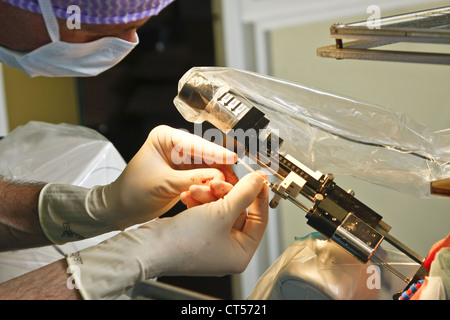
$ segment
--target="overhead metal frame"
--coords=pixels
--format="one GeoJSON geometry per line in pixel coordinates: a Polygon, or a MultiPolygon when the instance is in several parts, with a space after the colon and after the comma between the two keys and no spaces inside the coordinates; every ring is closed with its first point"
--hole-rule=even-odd
{"type": "Polygon", "coordinates": [[[424,63],[450,65],[450,53],[385,50],[378,48],[386,45],[403,42],[426,43],[450,45],[450,7],[445,7],[416,12],[384,18],[376,21],[366,21],[348,24],[337,23],[330,26],[330,36],[335,39],[336,44],[317,49],[317,55],[321,57],[341,59],[353,59],[424,63]],[[342,40],[352,40],[345,42],[342,40]]]}

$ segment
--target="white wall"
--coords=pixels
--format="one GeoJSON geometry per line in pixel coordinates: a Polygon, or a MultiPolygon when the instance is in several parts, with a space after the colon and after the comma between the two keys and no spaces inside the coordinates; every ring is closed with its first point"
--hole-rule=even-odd
{"type": "MultiPolygon", "coordinates": [[[[381,15],[386,12],[400,13],[407,12],[411,7],[418,10],[448,5],[447,1],[427,0],[342,0],[338,1],[330,0],[212,0],[221,2],[221,17],[223,30],[225,65],[230,67],[255,71],[266,74],[270,74],[269,61],[269,36],[270,31],[291,26],[305,25],[320,21],[339,22],[346,18],[359,15],[365,20],[371,15],[366,13],[368,6],[377,5],[381,8],[381,15]]],[[[329,25],[323,32],[328,33],[329,25]]]]}

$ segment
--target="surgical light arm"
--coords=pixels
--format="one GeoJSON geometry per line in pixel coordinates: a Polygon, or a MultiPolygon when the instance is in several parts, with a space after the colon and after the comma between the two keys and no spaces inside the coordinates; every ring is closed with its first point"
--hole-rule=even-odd
{"type": "MultiPolygon", "coordinates": [[[[269,183],[271,190],[275,193],[269,205],[274,209],[281,199],[287,199],[306,212],[307,224],[338,244],[362,261],[366,262],[371,259],[375,259],[374,253],[384,239],[421,265],[423,258],[389,234],[391,227],[383,221],[382,217],[359,200],[355,198],[353,191],[345,191],[336,184],[332,174],[326,174],[312,170],[283,150],[283,139],[277,136],[275,130],[270,129],[270,120],[249,100],[235,92],[225,84],[213,83],[199,74],[186,81],[180,90],[177,98],[190,107],[202,113],[203,119],[208,121],[222,132],[228,140],[227,148],[231,139],[233,146],[240,156],[246,155],[276,176],[281,181],[269,183]],[[240,136],[238,132],[246,134],[240,136]]],[[[413,279],[403,279],[407,282],[415,281],[426,276],[426,270],[422,267],[413,279]]]]}

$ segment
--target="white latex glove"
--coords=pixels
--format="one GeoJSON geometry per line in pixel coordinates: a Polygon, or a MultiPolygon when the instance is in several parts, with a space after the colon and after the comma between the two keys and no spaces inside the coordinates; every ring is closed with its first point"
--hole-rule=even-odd
{"type": "Polygon", "coordinates": [[[261,240],[268,221],[268,204],[269,190],[258,173],[251,173],[241,179],[227,195],[222,199],[189,209],[174,217],[155,220],[136,229],[123,232],[94,247],[89,248],[67,257],[77,287],[84,299],[108,299],[115,298],[140,281],[164,275],[215,275],[219,276],[243,271],[249,263],[261,240]],[[244,222],[239,228],[234,227],[235,221],[248,206],[248,213],[244,222]]]}
{"type": "Polygon", "coordinates": [[[166,126],[160,126],[152,130],[143,146],[133,158],[116,181],[106,186],[97,186],[91,189],[68,185],[56,184],[49,184],[45,186],[40,195],[39,212],[41,226],[49,240],[58,244],[87,238],[115,230],[123,230],[130,226],[152,220],[169,210],[179,199],[180,193],[189,189],[191,185],[207,185],[213,179],[227,180],[235,183],[237,179],[231,166],[237,159],[235,154],[226,149],[192,134],[166,126]]]}
{"type": "Polygon", "coordinates": [[[180,196],[180,200],[189,208],[215,201],[223,197],[230,192],[233,187],[233,185],[223,180],[213,179],[207,186],[203,185],[194,185],[190,186],[188,191],[182,192],[180,196]]]}
{"type": "MultiPolygon", "coordinates": [[[[180,196],[180,200],[189,208],[190,208],[211,202],[216,201],[229,193],[233,187],[233,185],[223,180],[213,179],[208,186],[198,185],[194,185],[190,186],[189,190],[184,192],[180,196]]],[[[245,209],[236,220],[233,227],[239,229],[240,229],[245,222],[247,217],[247,213],[245,209]]],[[[261,174],[267,178],[262,172],[261,174]]]]}

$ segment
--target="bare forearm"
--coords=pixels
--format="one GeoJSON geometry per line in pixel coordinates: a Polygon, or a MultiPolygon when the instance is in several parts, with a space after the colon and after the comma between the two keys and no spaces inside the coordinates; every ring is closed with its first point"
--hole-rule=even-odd
{"type": "Polygon", "coordinates": [[[44,185],[42,184],[29,184],[15,183],[0,181],[0,251],[4,251],[18,249],[35,247],[50,244],[43,232],[39,222],[38,208],[39,194],[44,185]]]}
{"type": "Polygon", "coordinates": [[[74,286],[69,273],[67,273],[67,264],[65,260],[60,260],[51,264],[24,275],[10,280],[4,283],[0,284],[0,300],[80,300],[81,297],[78,291],[74,286]]]}

